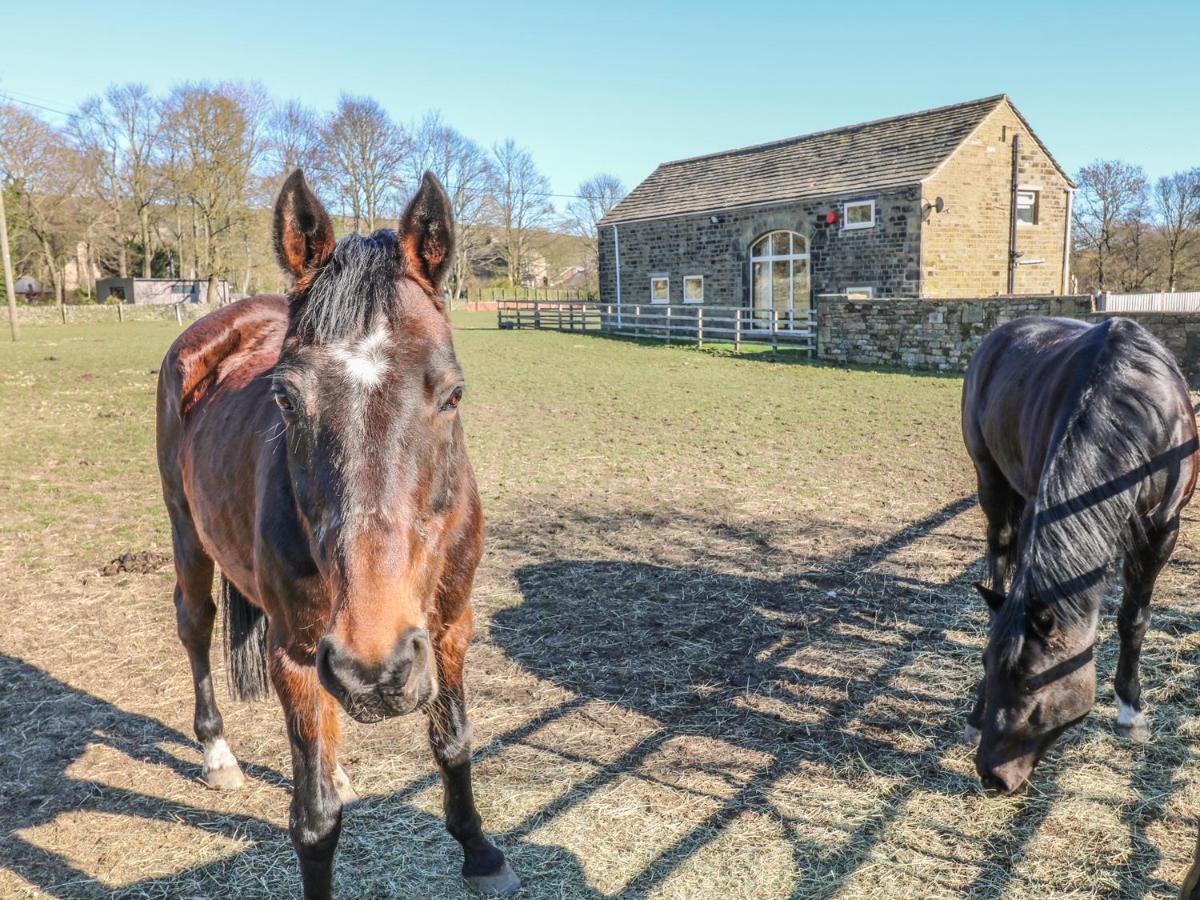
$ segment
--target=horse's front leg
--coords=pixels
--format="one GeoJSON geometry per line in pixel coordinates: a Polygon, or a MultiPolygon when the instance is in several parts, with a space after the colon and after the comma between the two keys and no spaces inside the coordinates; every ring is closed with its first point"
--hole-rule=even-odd
{"type": "Polygon", "coordinates": [[[465,655],[471,639],[471,612],[469,607],[459,619],[448,626],[436,640],[435,655],[438,662],[439,692],[429,711],[429,737],[434,756],[442,777],[444,792],[443,805],[447,830],[461,845],[464,853],[463,876],[471,887],[483,893],[508,894],[519,890],[521,883],[506,861],[503,853],[486,838],[474,800],[471,779],[471,730],[466,716],[463,677],[465,655]]]}
{"type": "Polygon", "coordinates": [[[1119,706],[1117,726],[1127,732],[1132,740],[1142,742],[1149,739],[1150,729],[1142,708],[1139,663],[1143,640],[1149,624],[1151,599],[1157,577],[1169,559],[1178,537],[1179,522],[1177,517],[1166,527],[1150,532],[1145,543],[1127,554],[1123,568],[1124,594],[1118,617],[1120,651],[1115,680],[1115,690],[1119,706]]]}
{"type": "Polygon", "coordinates": [[[340,724],[335,700],[321,688],[313,661],[306,655],[293,652],[272,642],[271,678],[283,707],[293,762],[293,788],[289,825],[291,839],[299,860],[305,900],[331,897],[335,851],[341,828],[343,802],[338,788],[336,759],[340,738],[340,724]]]}

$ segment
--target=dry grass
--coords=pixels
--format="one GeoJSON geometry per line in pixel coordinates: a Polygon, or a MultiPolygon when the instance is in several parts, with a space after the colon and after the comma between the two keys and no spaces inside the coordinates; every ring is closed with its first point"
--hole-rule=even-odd
{"type": "MultiPolygon", "coordinates": [[[[983,616],[969,583],[979,576],[982,527],[957,429],[957,380],[761,363],[579,336],[495,332],[486,315],[460,317],[459,347],[471,384],[464,412],[491,530],[475,596],[481,623],[469,670],[481,812],[533,897],[1170,896],[1192,851],[1200,777],[1191,749],[1200,732],[1195,706],[1197,529],[1190,515],[1174,560],[1162,578],[1142,670],[1155,738],[1135,747],[1115,733],[1111,680],[1117,644],[1109,621],[1100,647],[1100,703],[1038,770],[1035,791],[1021,799],[990,800],[979,791],[968,750],[956,743],[977,671],[983,616]]],[[[174,636],[170,571],[98,573],[121,553],[170,550],[152,462],[153,370],[175,329],[147,324],[29,329],[22,345],[0,347],[0,555],[7,577],[0,591],[0,896],[282,896],[298,889],[286,828],[290,762],[276,705],[221,702],[231,743],[252,777],[237,795],[214,794],[199,784],[186,659],[174,636]]],[[[349,812],[338,857],[338,886],[344,896],[457,896],[459,855],[440,823],[440,794],[417,721],[393,720],[371,728],[348,723],[347,768],[364,801],[349,812]]]]}

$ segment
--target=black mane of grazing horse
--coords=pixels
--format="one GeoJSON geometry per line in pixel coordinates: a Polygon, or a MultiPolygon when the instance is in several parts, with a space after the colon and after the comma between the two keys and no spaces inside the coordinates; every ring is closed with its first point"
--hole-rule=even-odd
{"type": "MultiPolygon", "coordinates": [[[[1047,606],[1069,627],[1079,626],[1094,613],[1095,588],[1101,586],[1111,563],[1139,542],[1140,519],[1134,515],[1138,485],[1158,466],[1180,461],[1153,458],[1156,443],[1146,429],[1151,424],[1159,434],[1170,430],[1160,398],[1142,389],[1147,377],[1155,384],[1169,384],[1178,370],[1174,359],[1144,329],[1127,319],[1110,319],[1081,335],[1080,364],[1072,399],[1062,407],[1021,550],[1025,570],[1037,601],[1047,606]]],[[[1013,667],[1021,653],[1029,597],[1015,597],[998,611],[996,627],[1004,643],[1002,659],[1013,667]]],[[[1186,448],[1170,451],[1182,459],[1186,448]]]]}
{"type": "Polygon", "coordinates": [[[1196,422],[1185,380],[1170,353],[1136,322],[1114,317],[1094,326],[1076,320],[1029,317],[999,326],[983,341],[971,361],[963,391],[963,436],[978,478],[980,504],[987,520],[987,558],[990,586],[978,585],[993,614],[984,655],[984,673],[967,726],[966,740],[979,743],[975,764],[985,784],[1007,793],[1020,788],[1057,737],[1090,711],[1096,696],[1094,645],[1103,589],[1112,563],[1120,557],[1125,590],[1117,620],[1121,646],[1115,679],[1119,725],[1138,741],[1150,734],[1142,709],[1138,664],[1156,578],[1169,559],[1177,539],[1181,510],[1192,498],[1198,467],[1196,422]]]}

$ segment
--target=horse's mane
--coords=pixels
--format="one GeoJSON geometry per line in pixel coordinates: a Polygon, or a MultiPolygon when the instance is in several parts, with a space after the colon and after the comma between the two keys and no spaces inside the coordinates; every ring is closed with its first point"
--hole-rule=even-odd
{"type": "Polygon", "coordinates": [[[314,343],[326,343],[355,338],[367,331],[381,314],[390,321],[396,321],[400,302],[396,288],[402,265],[396,233],[388,229],[381,229],[368,236],[349,234],[338,242],[328,262],[315,276],[302,295],[291,304],[292,328],[314,343]]]}
{"type": "Polygon", "coordinates": [[[1095,346],[1081,349],[1083,363],[1051,445],[1029,521],[1029,533],[1023,537],[1021,566],[1028,588],[1002,608],[997,624],[1006,637],[1007,659],[1013,664],[1019,656],[1030,602],[1047,606],[1068,629],[1089,623],[1098,606],[1098,596],[1114,559],[1139,541],[1139,518],[1133,515],[1140,485],[1152,469],[1156,435],[1170,433],[1167,410],[1139,385],[1181,378],[1176,362],[1144,329],[1128,319],[1111,319],[1099,326],[1103,334],[1088,333],[1095,346]]]}

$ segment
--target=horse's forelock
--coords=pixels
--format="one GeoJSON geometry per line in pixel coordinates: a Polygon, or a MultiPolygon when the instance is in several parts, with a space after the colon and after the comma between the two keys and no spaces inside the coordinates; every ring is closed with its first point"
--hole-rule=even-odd
{"type": "Polygon", "coordinates": [[[384,228],[368,236],[353,234],[342,237],[328,261],[306,284],[298,284],[290,307],[293,331],[312,343],[327,344],[360,337],[382,318],[392,323],[397,320],[401,303],[397,283],[401,274],[401,259],[395,232],[384,228]]]}

